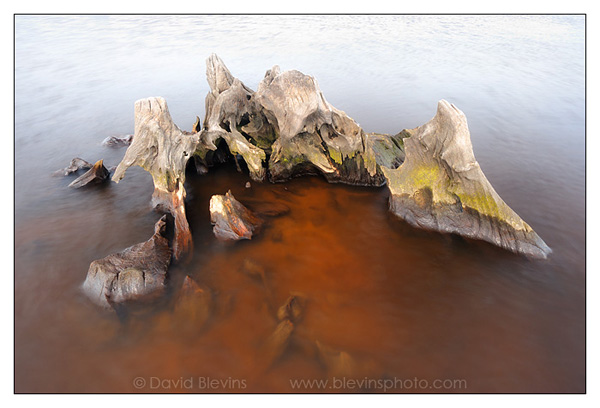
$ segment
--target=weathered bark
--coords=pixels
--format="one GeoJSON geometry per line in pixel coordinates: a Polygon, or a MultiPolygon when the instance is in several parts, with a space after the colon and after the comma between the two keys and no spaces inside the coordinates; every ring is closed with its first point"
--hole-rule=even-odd
{"type": "Polygon", "coordinates": [[[135,103],[135,131],[132,144],[128,148],[122,161],[117,167],[112,179],[118,183],[124,176],[127,169],[135,164],[149,172],[152,176],[154,184],[153,202],[155,206],[171,213],[175,220],[175,238],[173,244],[173,255],[176,260],[180,260],[192,250],[192,238],[186,216],[184,203],[186,194],[184,188],[186,164],[198,146],[198,134],[183,131],[173,123],[165,99],[158,97],[139,100],[135,103]]]}
{"type": "Polygon", "coordinates": [[[73,158],[71,161],[69,166],[63,169],[55,171],[54,174],[56,176],[67,176],[80,170],[86,170],[92,168],[94,165],[80,158],[73,158]]]}
{"type": "Polygon", "coordinates": [[[151,299],[161,294],[164,289],[166,274],[171,261],[171,250],[166,236],[167,222],[167,217],[165,214],[155,225],[155,233],[148,241],[134,245],[120,252],[92,262],[83,286],[84,291],[90,299],[99,305],[108,308],[115,304],[136,300],[151,299]]]}
{"type": "Polygon", "coordinates": [[[253,235],[263,222],[257,217],[234,197],[230,190],[224,195],[215,195],[211,197],[210,204],[211,223],[214,224],[213,231],[216,237],[220,240],[230,240],[251,239],[253,235]]]}
{"type": "Polygon", "coordinates": [[[254,108],[251,99],[253,91],[232,75],[219,57],[213,54],[207,59],[207,78],[211,91],[206,95],[205,106],[206,112],[203,129],[200,136],[202,142],[200,151],[196,153],[202,157],[209,150],[217,150],[216,142],[220,139],[224,139],[232,155],[242,155],[247,165],[252,179],[259,181],[265,180],[265,169],[263,163],[266,158],[265,152],[260,148],[255,146],[248,141],[240,131],[244,118],[254,114],[254,108]]]}
{"type": "Polygon", "coordinates": [[[403,162],[405,158],[403,138],[408,136],[404,131],[392,136],[384,134],[370,133],[366,135],[367,147],[367,151],[379,166],[383,166],[394,169],[400,166],[403,162]]]}
{"type": "Polygon", "coordinates": [[[382,167],[391,193],[389,206],[392,212],[417,227],[462,235],[470,238],[483,240],[515,252],[544,259],[552,251],[545,243],[498,195],[486,178],[474,156],[465,115],[453,105],[443,100],[439,102],[436,116],[421,127],[404,131],[407,137],[403,138],[407,160],[397,169],[382,167]]]}
{"type": "Polygon", "coordinates": [[[94,185],[104,183],[109,180],[109,171],[105,168],[103,164],[103,160],[99,160],[85,173],[69,184],[69,187],[74,188],[80,188],[89,185],[94,185]]]}
{"type": "Polygon", "coordinates": [[[272,146],[272,154],[269,161],[269,170],[272,181],[281,181],[297,175],[322,173],[328,181],[365,185],[381,185],[384,181],[383,177],[378,171],[374,158],[365,150],[365,134],[358,124],[343,112],[335,108],[326,101],[315,79],[294,70],[280,73],[279,67],[275,66],[267,72],[255,95],[256,103],[262,107],[262,112],[276,132],[278,136],[272,146]]]}
{"type": "Polygon", "coordinates": [[[182,182],[180,181],[175,189],[169,193],[162,190],[155,190],[152,198],[152,202],[155,207],[160,210],[172,214],[174,218],[174,229],[175,235],[173,241],[173,255],[174,259],[181,262],[189,260],[193,247],[193,241],[185,209],[185,201],[186,193],[182,182]]]}

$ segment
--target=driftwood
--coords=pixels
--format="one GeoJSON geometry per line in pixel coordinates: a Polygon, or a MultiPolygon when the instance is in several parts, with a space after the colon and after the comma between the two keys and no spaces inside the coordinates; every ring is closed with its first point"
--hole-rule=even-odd
{"type": "Polygon", "coordinates": [[[269,161],[269,170],[273,181],[285,180],[293,176],[314,172],[321,173],[328,181],[367,185],[381,185],[384,181],[382,175],[378,174],[375,162],[365,149],[365,134],[355,121],[327,102],[315,79],[298,71],[293,70],[280,73],[279,66],[274,66],[265,76],[259,86],[255,99],[262,109],[264,115],[275,130],[278,136],[272,146],[272,154],[269,161]]]}
{"type": "Polygon", "coordinates": [[[184,186],[186,165],[195,150],[198,143],[198,134],[183,131],[173,123],[165,99],[157,97],[137,101],[135,105],[135,131],[132,143],[127,150],[123,159],[116,169],[112,179],[118,183],[124,176],[127,168],[137,165],[143,168],[151,174],[154,182],[153,204],[163,210],[171,213],[175,220],[175,236],[173,244],[173,255],[175,259],[179,260],[191,251],[192,239],[185,213],[185,190],[184,186]]]}
{"type": "Polygon", "coordinates": [[[66,168],[54,172],[54,176],[67,176],[80,170],[86,169],[84,170],[90,169],[94,165],[81,158],[73,158],[70,163],[66,168]]]}
{"type": "Polygon", "coordinates": [[[236,200],[230,190],[224,195],[215,195],[211,197],[209,207],[211,218],[211,223],[214,224],[213,231],[216,237],[220,240],[231,240],[250,239],[263,222],[255,214],[238,201],[236,200]]]}
{"type": "Polygon", "coordinates": [[[200,138],[201,142],[197,155],[204,158],[207,152],[216,150],[218,140],[224,140],[234,157],[239,155],[246,161],[251,178],[261,181],[265,179],[267,168],[271,181],[283,181],[295,176],[310,174],[323,174],[329,181],[365,185],[382,185],[385,179],[378,169],[374,157],[366,147],[366,135],[358,125],[342,111],[336,109],[326,101],[315,79],[296,71],[280,72],[278,65],[268,70],[257,91],[253,91],[232,75],[220,58],[213,54],[207,59],[207,77],[211,90],[206,98],[206,114],[200,138]],[[267,153],[270,157],[269,162],[265,162],[267,153]]]}
{"type": "Polygon", "coordinates": [[[254,113],[253,105],[250,101],[253,91],[232,75],[219,57],[214,54],[207,59],[207,79],[211,90],[205,98],[206,113],[202,135],[202,149],[198,154],[202,156],[207,150],[216,150],[217,146],[214,144],[220,139],[224,139],[231,153],[235,155],[241,155],[247,164],[251,178],[258,181],[264,180],[266,172],[263,163],[266,158],[265,152],[260,148],[252,144],[240,131],[243,119],[254,113]]]}
{"type": "Polygon", "coordinates": [[[394,169],[400,166],[405,161],[404,143],[403,138],[405,134],[402,132],[392,136],[385,134],[370,133],[366,135],[367,150],[373,157],[378,167],[385,167],[394,169]]]}
{"type": "Polygon", "coordinates": [[[127,135],[123,136],[110,136],[104,139],[102,143],[103,146],[118,148],[121,147],[128,146],[132,143],[133,135],[127,135]]]}
{"type": "Polygon", "coordinates": [[[512,251],[544,259],[551,251],[541,238],[501,199],[486,178],[474,156],[465,115],[453,105],[443,100],[439,102],[436,116],[420,128],[405,131],[404,140],[406,159],[398,169],[383,168],[391,194],[390,199],[390,208],[392,212],[417,227],[462,235],[471,238],[483,240],[512,251]]]}
{"type": "Polygon", "coordinates": [[[109,180],[109,171],[105,168],[103,164],[103,160],[99,160],[85,173],[69,184],[69,187],[74,188],[80,188],[89,185],[101,184],[109,180]]]}
{"type": "MultiPolygon", "coordinates": [[[[220,58],[213,54],[207,60],[207,75],[210,91],[206,97],[206,114],[202,125],[197,117],[191,132],[183,131],[173,122],[164,99],[156,96],[135,102],[135,133],[122,161],[115,170],[113,181],[120,182],[129,166],[138,165],[150,173],[154,183],[153,203],[158,208],[173,215],[175,228],[172,249],[173,260],[181,261],[191,253],[192,238],[185,212],[185,172],[188,161],[192,156],[198,173],[203,175],[213,165],[233,156],[239,169],[243,159],[253,180],[283,181],[303,174],[320,174],[331,182],[378,186],[386,183],[390,193],[389,210],[414,226],[483,240],[515,252],[544,259],[551,251],[541,238],[502,200],[487,180],[474,157],[465,115],[446,101],[440,101],[436,116],[423,126],[401,132],[394,136],[364,132],[356,122],[327,102],[314,78],[296,71],[281,72],[278,65],[267,71],[256,92],[234,77],[220,58]]],[[[210,204],[217,237],[231,239],[250,238],[261,221],[229,193],[224,196],[214,196],[210,204]]],[[[281,339],[287,338],[293,329],[293,301],[287,317],[275,337],[281,339]]],[[[68,174],[87,164],[75,161],[61,173],[68,174]]],[[[103,173],[97,163],[91,174],[103,173]]]]}
{"type": "Polygon", "coordinates": [[[165,214],[155,225],[155,233],[148,241],[134,245],[120,252],[92,262],[89,269],[83,288],[88,297],[98,305],[108,308],[115,304],[151,298],[161,294],[164,288],[167,270],[171,261],[171,251],[167,237],[167,217],[165,214]]]}

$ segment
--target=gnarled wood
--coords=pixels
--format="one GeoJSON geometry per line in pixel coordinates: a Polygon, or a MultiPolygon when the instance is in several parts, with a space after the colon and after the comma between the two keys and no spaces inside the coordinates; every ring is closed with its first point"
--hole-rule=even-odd
{"type": "Polygon", "coordinates": [[[131,301],[153,298],[163,292],[167,270],[171,261],[171,250],[166,236],[167,218],[165,214],[155,225],[155,233],[148,241],[134,245],[120,252],[92,262],[83,286],[84,291],[91,300],[101,306],[108,308],[115,304],[131,301]]]}
{"type": "Polygon", "coordinates": [[[152,175],[155,189],[153,195],[153,203],[164,210],[170,212],[175,219],[175,238],[173,244],[173,255],[176,260],[180,260],[183,256],[191,251],[192,245],[192,239],[185,212],[184,202],[186,193],[184,188],[186,164],[198,146],[198,134],[185,132],[175,125],[171,117],[165,99],[158,97],[139,100],[135,103],[135,131],[132,143],[127,150],[123,159],[115,171],[112,180],[118,183],[124,176],[127,169],[135,165],[142,167],[152,175]]]}
{"type": "Polygon", "coordinates": [[[209,206],[211,217],[211,223],[214,224],[213,231],[216,237],[221,240],[231,240],[250,239],[263,222],[241,203],[235,199],[230,190],[224,195],[215,195],[211,197],[209,206]]]}
{"type": "Polygon", "coordinates": [[[377,170],[377,163],[365,150],[365,134],[358,124],[344,113],[327,102],[314,78],[294,70],[280,73],[279,66],[274,66],[264,77],[255,96],[257,103],[261,105],[263,114],[275,130],[278,136],[272,146],[272,154],[269,161],[269,172],[274,181],[284,180],[296,175],[317,171],[330,181],[364,185],[381,185],[384,181],[383,177],[377,170]]]}
{"type": "Polygon", "coordinates": [[[515,252],[545,259],[551,250],[545,243],[499,196],[486,178],[474,156],[465,114],[451,104],[443,100],[439,102],[436,116],[421,127],[404,131],[407,137],[403,138],[406,156],[404,163],[396,169],[382,167],[391,193],[389,205],[392,212],[417,227],[462,235],[471,238],[483,240],[515,252]]]}
{"type": "Polygon", "coordinates": [[[216,142],[220,139],[225,140],[231,153],[235,155],[239,154],[243,157],[247,165],[252,179],[260,181],[265,179],[265,169],[263,163],[266,158],[265,152],[260,148],[253,145],[242,134],[238,128],[242,125],[243,118],[254,114],[254,106],[250,101],[253,91],[232,75],[223,62],[216,54],[212,54],[207,61],[207,78],[211,90],[206,97],[205,103],[206,111],[204,126],[201,135],[203,149],[200,155],[205,154],[206,150],[216,150],[216,142]]]}
{"type": "Polygon", "coordinates": [[[85,170],[90,169],[94,165],[81,158],[73,158],[70,163],[66,168],[54,172],[54,176],[67,176],[80,170],[85,170]]]}
{"type": "Polygon", "coordinates": [[[74,188],[80,188],[88,185],[92,185],[104,183],[108,181],[109,175],[109,171],[105,168],[103,164],[103,160],[101,159],[94,164],[88,171],[69,184],[69,187],[74,188]]]}
{"type": "Polygon", "coordinates": [[[124,136],[110,136],[104,139],[102,143],[103,146],[117,148],[128,146],[132,143],[133,135],[126,135],[124,136]]]}

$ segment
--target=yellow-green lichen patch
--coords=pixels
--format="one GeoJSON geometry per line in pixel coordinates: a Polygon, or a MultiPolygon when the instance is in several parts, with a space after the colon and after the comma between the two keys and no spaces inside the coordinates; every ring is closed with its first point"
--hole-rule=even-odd
{"type": "Polygon", "coordinates": [[[367,148],[365,152],[361,155],[364,165],[370,176],[374,176],[377,172],[378,163],[377,162],[376,157],[374,153],[371,148],[367,148]]]}
{"type": "Polygon", "coordinates": [[[449,179],[443,170],[435,165],[422,165],[408,171],[402,166],[395,170],[383,167],[384,173],[388,181],[392,194],[406,194],[413,196],[415,192],[424,188],[429,188],[432,192],[434,202],[453,203],[455,200],[453,196],[448,190],[449,179]]]}
{"type": "Polygon", "coordinates": [[[329,155],[332,159],[333,161],[339,165],[341,165],[343,161],[342,154],[337,150],[328,146],[328,149],[329,155]]]}
{"type": "Polygon", "coordinates": [[[522,220],[507,204],[502,201],[500,197],[494,197],[484,191],[479,191],[475,194],[471,193],[467,193],[460,191],[455,191],[455,193],[461,200],[463,207],[467,207],[475,210],[479,213],[487,216],[502,220],[518,230],[530,231],[531,227],[522,220]]]}
{"type": "Polygon", "coordinates": [[[407,194],[413,198],[417,191],[426,188],[431,189],[434,203],[454,203],[457,197],[461,200],[462,206],[472,209],[483,215],[505,221],[515,229],[528,231],[532,229],[493,192],[489,192],[480,187],[476,192],[465,192],[465,186],[450,179],[444,170],[435,165],[422,165],[408,171],[401,167],[395,170],[384,167],[382,169],[387,180],[391,192],[395,195],[407,194]]]}

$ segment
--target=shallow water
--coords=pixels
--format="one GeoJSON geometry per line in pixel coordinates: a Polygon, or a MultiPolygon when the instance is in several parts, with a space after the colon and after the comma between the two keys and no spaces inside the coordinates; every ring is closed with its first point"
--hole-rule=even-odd
{"type": "Polygon", "coordinates": [[[336,374],[319,355],[316,343],[348,354],[356,362],[350,378],[385,379],[466,380],[466,389],[395,388],[391,392],[580,392],[585,390],[585,157],[584,16],[16,16],[15,127],[15,386],[16,392],[247,392],[350,391],[383,392],[377,387],[292,388],[290,379],[332,379],[336,374]],[[51,176],[77,156],[93,162],[103,157],[107,166],[117,165],[126,150],[100,146],[105,136],[133,133],[133,102],[141,97],[165,96],[174,121],[189,131],[196,115],[202,117],[206,85],[204,59],[215,51],[234,74],[254,90],[266,70],[275,64],[315,76],[328,101],[359,122],[365,130],[389,133],[422,125],[434,115],[438,99],[447,99],[467,114],[476,158],[499,194],[555,251],[547,261],[532,261],[483,243],[413,229],[387,212],[387,188],[361,188],[327,183],[319,177],[298,178],[284,184],[254,183],[246,190],[247,175],[228,165],[212,169],[207,176],[188,176],[187,212],[194,238],[194,255],[191,264],[170,269],[169,292],[157,306],[121,316],[98,310],[79,292],[90,262],[149,238],[160,215],[151,210],[152,178],[140,168],[131,168],[121,183],[79,192],[66,187],[72,179],[51,176]],[[287,205],[290,213],[271,219],[255,239],[226,246],[213,238],[208,211],[209,196],[230,190],[243,203],[275,202],[287,205]],[[305,312],[284,355],[265,368],[265,341],[277,326],[275,311],[293,291],[307,297],[305,312]],[[193,326],[172,305],[184,276],[190,275],[211,292],[212,314],[204,325],[193,326]],[[264,279],[247,273],[248,263],[264,271],[264,279]],[[215,387],[205,387],[207,378],[224,382],[215,387]],[[147,382],[136,389],[138,376],[147,382]]]}

